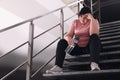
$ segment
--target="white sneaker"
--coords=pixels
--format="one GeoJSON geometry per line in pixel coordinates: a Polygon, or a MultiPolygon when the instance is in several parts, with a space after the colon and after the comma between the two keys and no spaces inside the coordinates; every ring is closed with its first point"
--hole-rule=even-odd
{"type": "Polygon", "coordinates": [[[90,67],[91,65],[91,71],[96,71],[100,70],[100,68],[97,63],[93,62],[92,61],[90,67]]]}
{"type": "Polygon", "coordinates": [[[52,74],[57,73],[64,73],[62,72],[63,70],[63,69],[56,65],[54,66],[49,70],[46,71],[47,74],[51,74],[54,73],[52,74]]]}

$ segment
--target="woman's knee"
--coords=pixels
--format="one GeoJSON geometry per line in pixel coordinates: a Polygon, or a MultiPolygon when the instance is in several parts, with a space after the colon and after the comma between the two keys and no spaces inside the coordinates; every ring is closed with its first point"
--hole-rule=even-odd
{"type": "Polygon", "coordinates": [[[92,34],[91,36],[90,34],[90,39],[99,39],[99,36],[96,34],[92,34]]]}
{"type": "Polygon", "coordinates": [[[90,37],[90,43],[97,43],[101,44],[101,42],[99,36],[96,34],[92,34],[90,37]]]}
{"type": "Polygon", "coordinates": [[[99,36],[96,34],[92,34],[90,37],[90,43],[93,47],[94,44],[95,47],[99,47],[100,51],[102,50],[102,46],[99,36]]]}
{"type": "Polygon", "coordinates": [[[65,45],[68,46],[68,44],[66,40],[65,39],[61,39],[60,41],[59,39],[58,45],[63,45],[61,46],[65,45]]]}

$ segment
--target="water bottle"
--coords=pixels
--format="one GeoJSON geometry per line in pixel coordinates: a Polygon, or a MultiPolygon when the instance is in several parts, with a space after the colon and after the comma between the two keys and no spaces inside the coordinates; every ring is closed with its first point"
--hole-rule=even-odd
{"type": "Polygon", "coordinates": [[[74,48],[77,44],[79,40],[79,37],[75,36],[74,40],[74,44],[72,45],[68,45],[68,46],[65,50],[66,53],[70,54],[74,48]]]}

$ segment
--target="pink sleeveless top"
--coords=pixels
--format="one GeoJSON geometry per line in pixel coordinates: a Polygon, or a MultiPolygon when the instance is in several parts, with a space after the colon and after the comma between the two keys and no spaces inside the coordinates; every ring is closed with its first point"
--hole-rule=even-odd
{"type": "Polygon", "coordinates": [[[89,39],[90,36],[89,36],[90,22],[86,23],[88,24],[82,25],[79,20],[75,20],[69,30],[69,34],[70,32],[71,34],[79,37],[79,40],[78,45],[81,47],[86,47],[88,43],[89,39]]]}

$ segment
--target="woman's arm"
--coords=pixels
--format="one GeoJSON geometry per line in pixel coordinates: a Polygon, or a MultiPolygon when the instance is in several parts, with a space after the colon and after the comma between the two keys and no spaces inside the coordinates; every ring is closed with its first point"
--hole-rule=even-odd
{"type": "Polygon", "coordinates": [[[90,35],[95,34],[99,35],[99,23],[97,19],[93,19],[95,18],[90,14],[88,14],[88,18],[90,21],[90,32],[89,30],[90,34],[90,35]]]}
{"type": "Polygon", "coordinates": [[[68,43],[69,45],[73,45],[74,43],[72,37],[68,32],[67,34],[65,34],[64,38],[68,43]]]}
{"type": "Polygon", "coordinates": [[[64,36],[64,39],[67,41],[69,45],[73,45],[74,43],[73,39],[74,33],[74,29],[76,25],[76,19],[72,24],[68,31],[64,36]]]}

